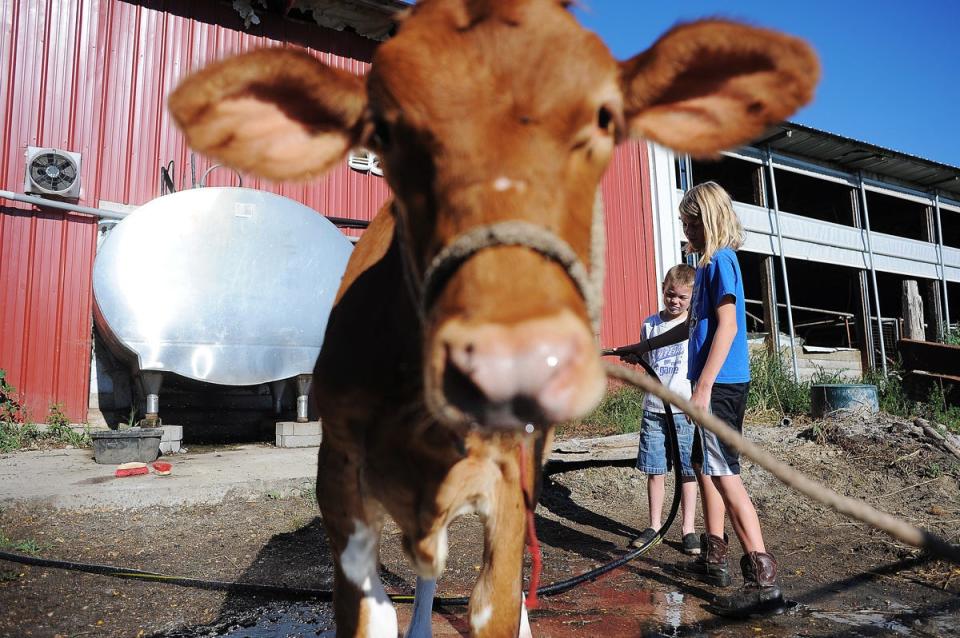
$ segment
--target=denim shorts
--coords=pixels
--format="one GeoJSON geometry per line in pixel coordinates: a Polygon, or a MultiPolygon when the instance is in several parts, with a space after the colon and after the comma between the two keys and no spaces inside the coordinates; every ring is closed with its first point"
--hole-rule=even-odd
{"type": "MultiPolygon", "coordinates": [[[[692,453],[693,463],[701,466],[702,473],[706,476],[719,476],[740,475],[739,453],[725,444],[714,433],[697,426],[697,434],[692,453]]],[[[725,384],[717,383],[712,388],[710,409],[712,414],[728,424],[741,435],[750,382],[742,383],[725,384]]]]}
{"type": "MultiPolygon", "coordinates": [[[[667,436],[668,419],[665,413],[650,412],[645,410],[641,429],[638,455],[636,468],[649,475],[662,475],[673,469],[673,456],[667,436]]],[[[675,411],[674,418],[680,450],[681,468],[683,476],[695,476],[691,462],[691,450],[693,442],[694,427],[682,412],[675,411]]]]}

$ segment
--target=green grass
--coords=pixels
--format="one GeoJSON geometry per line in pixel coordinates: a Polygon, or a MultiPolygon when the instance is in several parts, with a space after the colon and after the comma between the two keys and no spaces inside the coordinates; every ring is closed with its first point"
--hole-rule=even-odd
{"type": "Polygon", "coordinates": [[[943,341],[945,344],[952,345],[956,345],[960,346],[960,326],[955,327],[949,327],[946,331],[943,341]]]}
{"type": "Polygon", "coordinates": [[[754,418],[762,418],[772,416],[779,418],[785,415],[806,414],[810,412],[810,383],[802,381],[798,382],[794,380],[784,361],[765,349],[757,349],[750,354],[750,362],[752,379],[748,399],[747,410],[754,418]]]}
{"type": "Polygon", "coordinates": [[[933,386],[926,402],[922,406],[922,412],[921,416],[925,416],[927,419],[943,425],[951,432],[955,434],[960,434],[960,406],[947,404],[946,393],[941,383],[933,386]]]}
{"type": "Polygon", "coordinates": [[[90,446],[90,438],[86,431],[80,432],[73,429],[63,411],[62,404],[56,403],[51,405],[46,420],[47,427],[42,430],[32,423],[24,423],[24,411],[15,388],[6,381],[6,371],[0,368],[0,454],[22,449],[43,445],[86,447],[90,446]]]}
{"type": "MultiPolygon", "coordinates": [[[[810,388],[812,384],[850,383],[837,372],[828,372],[820,367],[809,381],[794,381],[786,358],[778,358],[762,348],[752,351],[750,359],[752,381],[748,398],[748,414],[755,420],[776,421],[785,416],[795,417],[809,415],[811,409],[810,388]]],[[[944,388],[936,386],[925,401],[916,401],[907,396],[899,370],[893,369],[885,376],[879,371],[868,371],[859,382],[877,385],[880,410],[907,419],[919,416],[946,426],[949,431],[960,434],[960,407],[947,404],[944,388]]],[[[644,394],[637,388],[625,386],[607,394],[599,406],[580,422],[618,433],[638,432],[642,419],[644,394]]],[[[830,433],[823,432],[824,439],[830,433]]]]}
{"type": "Polygon", "coordinates": [[[598,407],[581,422],[595,424],[609,427],[619,433],[629,433],[638,431],[641,424],[643,412],[644,393],[640,390],[631,386],[624,386],[606,395],[598,407]]]}
{"type": "Polygon", "coordinates": [[[0,423],[13,422],[18,422],[22,420],[22,406],[19,400],[16,388],[9,384],[6,379],[6,371],[0,367],[0,423]]]}
{"type": "Polygon", "coordinates": [[[45,547],[34,540],[30,539],[27,540],[15,541],[9,538],[0,530],[0,549],[17,552],[28,555],[34,556],[38,556],[44,551],[45,547]]]}
{"type": "Polygon", "coordinates": [[[88,447],[91,443],[91,439],[85,429],[82,433],[75,430],[70,426],[69,419],[64,415],[61,404],[55,403],[50,406],[50,411],[46,421],[47,425],[44,435],[47,440],[77,447],[88,447]]]}
{"type": "MultiPolygon", "coordinates": [[[[752,380],[748,402],[748,410],[753,419],[770,419],[776,417],[806,415],[810,412],[810,385],[815,384],[845,383],[839,373],[829,373],[822,369],[817,370],[810,382],[794,382],[786,363],[764,350],[756,350],[751,355],[751,368],[752,380]]],[[[949,431],[960,434],[960,406],[947,404],[947,393],[942,385],[935,385],[925,401],[917,401],[909,397],[902,382],[902,372],[892,367],[885,376],[880,370],[867,371],[858,382],[877,386],[879,406],[882,412],[908,419],[919,416],[946,426],[949,431]]]]}
{"type": "Polygon", "coordinates": [[[39,436],[39,432],[35,425],[31,424],[24,424],[8,421],[2,421],[0,424],[0,453],[5,453],[29,447],[39,436]]]}

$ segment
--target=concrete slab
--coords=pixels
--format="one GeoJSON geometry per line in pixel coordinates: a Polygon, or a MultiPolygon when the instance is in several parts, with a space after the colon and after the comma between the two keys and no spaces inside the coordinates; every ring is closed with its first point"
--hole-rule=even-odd
{"type": "Polygon", "coordinates": [[[317,448],[279,448],[265,444],[249,444],[207,452],[191,452],[160,458],[174,465],[170,476],[147,475],[115,478],[113,465],[99,465],[94,462],[92,450],[75,450],[31,451],[0,455],[0,504],[25,501],[48,504],[59,508],[89,508],[130,509],[147,507],[218,503],[231,498],[242,499],[260,498],[268,494],[288,494],[296,490],[313,491],[317,467],[317,448]]]}

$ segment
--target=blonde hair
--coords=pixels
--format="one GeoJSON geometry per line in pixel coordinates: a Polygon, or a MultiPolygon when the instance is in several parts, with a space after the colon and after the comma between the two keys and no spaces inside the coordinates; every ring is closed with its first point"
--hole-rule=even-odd
{"type": "Polygon", "coordinates": [[[709,181],[693,187],[686,192],[679,205],[680,216],[700,218],[704,231],[704,246],[689,248],[692,253],[694,248],[702,254],[698,265],[703,266],[709,264],[713,255],[720,249],[726,247],[736,250],[744,243],[744,234],[742,226],[733,208],[731,198],[724,188],[715,182],[709,181]]]}
{"type": "Polygon", "coordinates": [[[662,285],[662,289],[664,290],[671,285],[678,286],[687,286],[692,287],[695,279],[695,269],[685,264],[678,264],[669,269],[665,275],[662,285]]]}

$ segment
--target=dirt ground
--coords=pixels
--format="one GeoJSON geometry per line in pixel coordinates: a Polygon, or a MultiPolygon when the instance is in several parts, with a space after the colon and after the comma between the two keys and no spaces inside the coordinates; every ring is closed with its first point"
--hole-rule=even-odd
{"type": "MultiPolygon", "coordinates": [[[[716,589],[674,576],[665,567],[684,558],[678,551],[679,523],[675,524],[666,541],[641,558],[592,583],[546,600],[530,616],[535,636],[578,636],[598,631],[610,636],[960,636],[960,567],[938,561],[796,495],[748,461],[743,476],[758,508],[768,547],[778,557],[785,596],[799,604],[788,613],[739,623],[715,617],[703,608],[716,589]]],[[[236,500],[219,505],[131,511],[58,510],[16,505],[0,512],[0,540],[8,549],[15,544],[35,548],[42,557],[103,564],[234,583],[257,583],[327,590],[332,582],[331,562],[314,500],[307,494],[280,499],[236,500]]],[[[207,636],[318,636],[333,627],[329,605],[315,601],[188,588],[0,561],[0,637],[79,636],[181,638],[207,636]]],[[[788,427],[751,423],[747,435],[770,452],[843,494],[855,496],[955,542],[960,541],[960,461],[939,448],[911,424],[884,415],[828,423],[794,423],[788,427]]],[[[536,516],[544,561],[543,582],[550,584],[624,555],[628,541],[645,526],[645,478],[633,468],[605,466],[566,471],[548,477],[536,516]]],[[[466,517],[451,529],[450,562],[437,594],[457,597],[468,593],[480,561],[479,523],[466,517]]],[[[388,526],[382,553],[382,577],[389,592],[411,593],[414,579],[401,553],[396,529],[388,526]]],[[[436,636],[460,635],[467,630],[464,607],[449,607],[434,614],[436,636]]],[[[397,604],[402,626],[409,617],[409,604],[397,604]]],[[[731,543],[732,566],[736,565],[741,548],[731,543]]]]}

